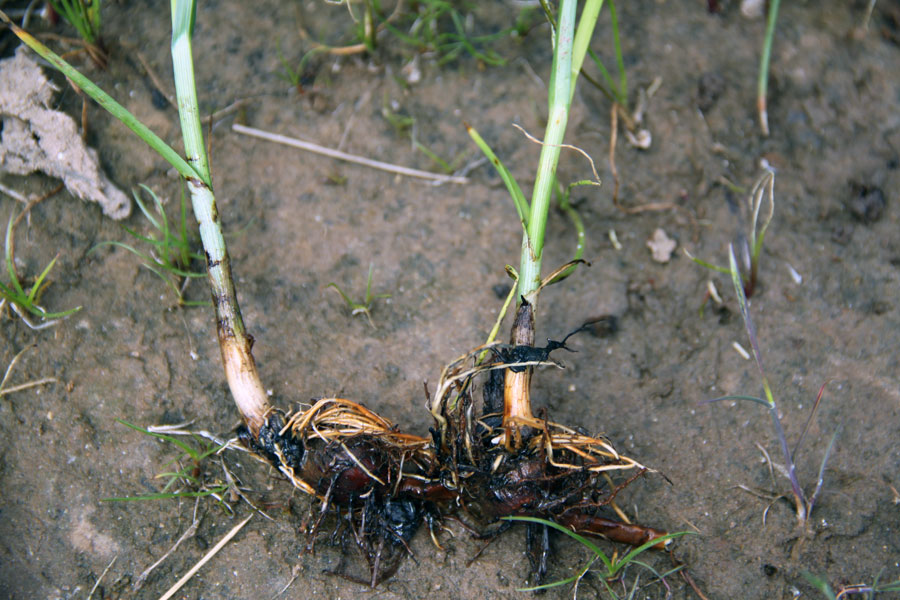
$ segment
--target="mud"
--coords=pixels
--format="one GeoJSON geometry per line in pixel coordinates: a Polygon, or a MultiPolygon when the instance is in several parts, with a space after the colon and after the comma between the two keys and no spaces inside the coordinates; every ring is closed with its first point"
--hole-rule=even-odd
{"type": "MultiPolygon", "coordinates": [[[[698,2],[640,0],[618,6],[631,94],[662,77],[644,118],[654,143],[646,152],[629,147],[620,133],[616,157],[623,206],[673,202],[675,209],[627,214],[614,208],[608,160],[610,102],[582,82],[576,95],[567,140],[593,155],[604,186],[576,188],[573,198],[586,226],[588,267],[541,293],[536,340],[560,339],[589,319],[605,316],[615,327],[569,338],[571,353],[554,354],[567,368],[537,371],[531,401],[561,422],[607,436],[621,451],[666,474],[634,482],[616,501],[639,523],[671,531],[696,531],[675,543],[676,555],[708,598],[819,598],[802,573],[811,572],[834,585],[900,579],[898,322],[900,85],[895,7],[878,2],[867,32],[859,32],[867,2],[786,3],[781,7],[769,90],[769,138],[761,137],[755,114],[756,73],[764,23],[742,18],[736,2],[720,2],[717,15],[698,2]],[[791,442],[798,439],[821,384],[826,394],[797,458],[801,481],[811,489],[829,436],[840,430],[808,535],[798,531],[790,504],[760,499],[737,486],[789,493],[787,479],[771,476],[757,444],[777,458],[778,448],[765,410],[754,404],[698,404],[722,394],[760,394],[756,369],[731,346],[747,339],[727,279],[693,265],[681,249],[718,264],[746,226],[737,196],[721,180],[752,186],[763,158],[776,169],[776,203],[752,304],[764,360],[791,442]],[[656,263],[646,244],[658,227],[679,245],[668,264],[656,263]],[[699,313],[711,278],[726,302],[699,313]]],[[[319,40],[346,43],[347,9],[319,3],[219,3],[200,5],[194,49],[203,112],[249,98],[245,110],[213,125],[210,142],[215,187],[254,353],[275,404],[285,408],[323,396],[349,397],[388,417],[405,431],[428,435],[423,382],[437,383],[442,366],[484,341],[502,301],[494,290],[508,283],[503,265],[518,263],[521,227],[499,177],[486,164],[470,172],[470,184],[434,186],[241,137],[229,130],[233,120],[423,170],[436,166],[384,117],[385,110],[413,118],[416,140],[446,160],[479,158],[462,122],[475,126],[527,189],[540,152],[511,123],[540,136],[546,111],[546,82],[550,59],[546,25],[491,46],[509,59],[505,67],[489,67],[464,54],[445,64],[421,56],[418,83],[404,84],[412,51],[388,42],[375,56],[314,60],[302,95],[279,76],[278,46],[294,65],[310,46],[298,34],[298,21],[319,40]],[[360,299],[370,263],[375,265],[373,291],[392,295],[373,304],[374,328],[325,288],[331,281],[360,299]]],[[[0,320],[1,364],[29,345],[8,384],[55,376],[60,382],[0,397],[0,596],[14,598],[85,598],[113,560],[92,598],[158,597],[251,510],[239,499],[227,510],[207,498],[197,505],[198,528],[134,591],[137,577],[172,547],[193,522],[194,499],[109,503],[101,499],[158,492],[175,449],[117,423],[117,418],[142,425],[185,423],[226,437],[239,425],[223,377],[211,308],[173,309],[174,293],[125,251],[105,247],[87,254],[99,241],[131,239],[97,207],[59,195],[38,204],[16,232],[18,272],[35,275],[60,251],[43,304],[50,310],[85,307],[55,328],[35,332],[7,313],[0,320]]],[[[366,568],[356,551],[322,541],[308,554],[301,532],[309,501],[262,464],[239,452],[228,452],[225,461],[270,520],[257,516],[179,592],[185,598],[520,598],[530,570],[523,527],[513,528],[474,557],[484,544],[450,522],[437,550],[423,527],[409,544],[415,555],[375,590],[330,573],[366,568]]],[[[176,112],[157,99],[172,92],[167,3],[104,4],[111,57],[107,72],[79,63],[108,91],[170,143],[180,145],[176,112]],[[168,89],[157,90],[124,45],[137,46],[168,89]]],[[[89,139],[110,179],[121,189],[148,184],[176,211],[180,185],[168,166],[93,106],[89,139]]],[[[570,261],[576,238],[566,215],[553,212],[548,227],[547,270],[570,261]]],[[[554,535],[548,580],[567,578],[588,559],[578,545],[554,535]]],[[[695,598],[693,591],[677,573],[641,589],[637,598],[695,598]]],[[[37,196],[58,184],[52,178],[3,176],[4,185],[37,196]]],[[[559,171],[567,182],[591,177],[585,158],[566,152],[559,171]]],[[[496,31],[516,8],[475,11],[478,31],[496,31]]],[[[55,105],[78,119],[81,100],[53,75],[62,92],[55,105]]],[[[625,573],[625,585],[648,584],[653,574],[634,565],[625,573]]],[[[591,575],[578,586],[579,598],[606,594],[591,575]]],[[[206,285],[194,281],[187,289],[189,299],[207,300],[206,285]]],[[[660,573],[672,565],[668,555],[645,556],[660,573]]],[[[19,205],[1,196],[0,223],[19,205]]],[[[124,223],[146,233],[144,217],[133,213],[124,223]]],[[[612,41],[593,45],[612,64],[612,41]]],[[[212,462],[208,476],[224,479],[219,463],[212,462]]],[[[544,597],[572,597],[567,585],[544,597]]],[[[596,39],[610,39],[606,17],[596,39]]]]}

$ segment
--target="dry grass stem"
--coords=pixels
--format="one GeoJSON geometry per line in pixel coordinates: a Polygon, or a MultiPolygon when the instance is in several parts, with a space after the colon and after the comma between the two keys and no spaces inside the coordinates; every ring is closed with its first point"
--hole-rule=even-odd
{"type": "Polygon", "coordinates": [[[186,531],[178,539],[169,550],[164,553],[159,559],[141,573],[133,585],[132,589],[135,593],[141,588],[154,570],[161,564],[186,540],[194,536],[199,528],[200,520],[196,515],[197,508],[200,499],[198,497],[195,502],[193,521],[186,531]]]}
{"type": "Polygon", "coordinates": [[[158,600],[169,600],[212,558],[251,520],[253,516],[253,513],[233,528],[205,555],[180,579],[166,592],[158,600]]]}
{"type": "Polygon", "coordinates": [[[322,155],[396,174],[444,183],[467,184],[470,180],[466,177],[441,174],[405,167],[350,154],[329,148],[313,143],[233,123],[232,130],[238,133],[272,142],[297,148],[322,155]]]}
{"type": "Polygon", "coordinates": [[[95,591],[98,588],[104,577],[116,561],[119,555],[116,555],[110,562],[98,578],[87,597],[86,600],[91,600],[95,591]]]}
{"type": "MultiPolygon", "coordinates": [[[[7,388],[6,385],[15,365],[23,354],[36,346],[32,345],[25,348],[15,355],[10,362],[0,383],[0,397],[20,391],[34,387],[51,383],[58,383],[57,379],[52,377],[48,378],[44,378],[21,384],[7,388]]],[[[2,309],[2,303],[0,303],[0,309],[2,309]]]]}

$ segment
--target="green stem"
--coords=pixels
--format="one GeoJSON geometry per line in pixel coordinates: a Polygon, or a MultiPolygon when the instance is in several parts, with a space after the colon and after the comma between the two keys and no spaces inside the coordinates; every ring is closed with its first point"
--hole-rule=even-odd
{"type": "Polygon", "coordinates": [[[187,161],[106,93],[32,36],[17,26],[0,10],[0,18],[20,39],[74,82],[89,96],[133,131],[182,175],[187,182],[206,255],[209,278],[217,320],[217,331],[226,375],[232,395],[252,434],[256,436],[270,408],[266,392],[258,374],[251,352],[251,341],[245,331],[237,300],[228,256],[212,189],[209,165],[205,149],[194,80],[191,41],[195,12],[194,0],[171,0],[173,30],[172,47],[179,111],[183,132],[187,161]]]}
{"type": "Polygon", "coordinates": [[[195,13],[195,2],[191,0],[172,0],[172,21],[173,25],[172,50],[177,98],[187,159],[198,175],[186,179],[206,256],[209,279],[217,320],[217,333],[226,375],[232,395],[252,434],[256,437],[269,409],[268,398],[259,376],[251,351],[252,343],[246,333],[236,295],[229,258],[213,193],[208,160],[203,138],[194,77],[191,42],[195,13]]]}
{"type": "Polygon", "coordinates": [[[556,33],[549,97],[549,117],[540,156],[526,233],[523,237],[518,287],[518,297],[528,297],[530,302],[535,303],[534,293],[540,288],[542,257],[547,218],[554,179],[567,122],[572,93],[572,53],[575,30],[576,0],[562,0],[559,11],[559,23],[556,33]]]}

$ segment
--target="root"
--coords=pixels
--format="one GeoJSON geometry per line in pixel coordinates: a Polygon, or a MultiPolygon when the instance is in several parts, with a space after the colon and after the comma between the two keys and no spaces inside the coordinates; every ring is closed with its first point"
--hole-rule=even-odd
{"type": "MultiPolygon", "coordinates": [[[[551,342],[547,348],[532,348],[530,354],[516,346],[493,345],[478,347],[445,367],[430,406],[436,424],[428,438],[399,431],[390,421],[354,401],[336,398],[319,399],[310,407],[289,415],[271,410],[255,439],[245,430],[239,435],[248,448],[274,466],[300,490],[319,499],[318,514],[308,532],[310,549],[321,523],[330,512],[339,514],[339,538],[353,541],[370,567],[369,585],[374,586],[390,576],[409,552],[409,541],[424,521],[434,537],[434,526],[457,513],[484,535],[497,535],[508,527],[506,517],[525,516],[551,520],[577,532],[637,546],[662,536],[666,532],[616,520],[613,500],[624,488],[650,470],[637,461],[618,452],[609,440],[528,413],[506,416],[502,413],[503,379],[513,372],[523,373],[537,364],[550,364],[549,351],[564,347],[564,342],[551,342]],[[484,378],[482,409],[477,412],[473,392],[484,378]],[[478,358],[488,348],[495,360],[478,364],[478,358]],[[520,435],[517,443],[508,443],[510,428],[520,435]]],[[[530,531],[530,553],[537,576],[546,572],[546,546],[542,530],[530,531]]]]}

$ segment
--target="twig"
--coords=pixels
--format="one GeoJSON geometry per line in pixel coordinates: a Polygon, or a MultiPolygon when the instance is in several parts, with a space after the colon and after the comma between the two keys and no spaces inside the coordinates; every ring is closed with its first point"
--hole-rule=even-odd
{"type": "Polygon", "coordinates": [[[296,580],[299,576],[300,572],[299,565],[294,567],[291,578],[285,586],[276,595],[271,598],[274,600],[283,594],[296,580]]]}
{"type": "Polygon", "coordinates": [[[15,229],[23,218],[28,218],[28,222],[30,227],[30,212],[34,206],[60,192],[64,188],[64,184],[60,183],[50,191],[42,195],[31,198],[27,203],[21,214],[18,215],[13,223],[12,228],[15,229]]]}
{"type": "MultiPolygon", "coordinates": [[[[595,164],[591,156],[584,150],[576,146],[569,144],[557,144],[555,147],[571,149],[581,154],[589,161],[592,172],[594,176],[594,181],[598,186],[600,183],[600,178],[595,167],[595,164]]],[[[525,137],[534,143],[542,146],[546,144],[546,143],[536,138],[525,130],[524,128],[513,122],[512,126],[522,132],[525,137]]]]}
{"type": "Polygon", "coordinates": [[[118,555],[116,555],[107,566],[101,574],[95,583],[87,597],[86,600],[91,600],[93,594],[99,586],[103,578],[118,558],[118,555]]]}
{"type": "Polygon", "coordinates": [[[153,85],[157,90],[173,107],[177,107],[177,101],[174,95],[163,85],[161,80],[157,76],[155,71],[150,65],[138,48],[132,44],[125,42],[120,42],[124,46],[134,53],[134,55],[144,69],[148,77],[153,85]]]}
{"type": "Polygon", "coordinates": [[[15,365],[21,356],[28,350],[36,346],[32,345],[25,348],[15,355],[15,357],[10,361],[3,378],[0,382],[0,397],[9,394],[26,389],[49,383],[55,383],[59,381],[55,378],[46,378],[21,384],[8,388],[4,387],[8,380],[15,365]]]}
{"type": "Polygon", "coordinates": [[[238,111],[250,103],[250,98],[243,98],[234,101],[231,104],[208,115],[203,118],[204,121],[213,122],[218,121],[226,116],[238,111]]]}
{"type": "Polygon", "coordinates": [[[28,204],[29,200],[25,196],[18,192],[0,183],[0,192],[24,204],[28,204]]]}
{"type": "Polygon", "coordinates": [[[168,600],[174,596],[177,592],[182,587],[216,554],[251,520],[254,515],[252,514],[229,531],[211,550],[165,593],[158,600],[168,600]]]}
{"type": "MultiPolygon", "coordinates": [[[[132,588],[136,593],[143,585],[152,572],[174,552],[182,542],[192,537],[196,534],[200,521],[195,515],[192,523],[188,528],[167,552],[149,567],[143,571],[137,579],[132,588]]],[[[199,503],[199,497],[196,502],[199,503]]]]}
{"type": "Polygon", "coordinates": [[[462,184],[468,183],[470,179],[463,177],[439,174],[387,163],[331,149],[320,145],[238,124],[232,124],[232,130],[238,133],[297,148],[311,152],[393,173],[435,181],[462,184]]]}
{"type": "Polygon", "coordinates": [[[3,396],[34,387],[50,383],[56,383],[59,381],[55,378],[44,378],[42,379],[11,387],[11,388],[0,390],[0,396],[3,396]]]}

